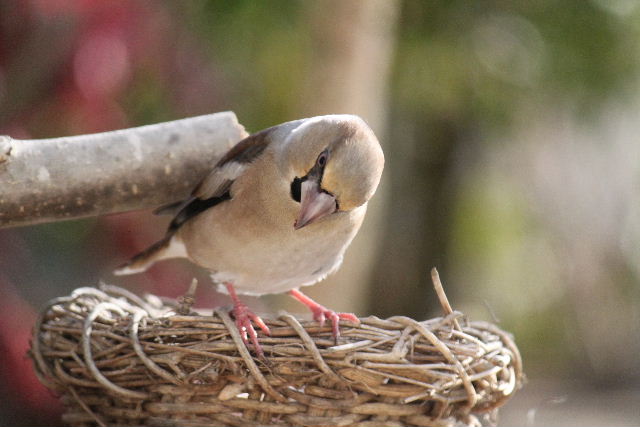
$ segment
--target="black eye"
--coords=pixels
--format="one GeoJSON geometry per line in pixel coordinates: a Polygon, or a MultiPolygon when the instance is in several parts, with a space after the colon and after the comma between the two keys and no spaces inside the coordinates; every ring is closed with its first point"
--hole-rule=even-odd
{"type": "Polygon", "coordinates": [[[319,167],[323,167],[326,165],[327,159],[327,154],[328,153],[324,152],[320,154],[317,160],[317,164],[319,167]]]}

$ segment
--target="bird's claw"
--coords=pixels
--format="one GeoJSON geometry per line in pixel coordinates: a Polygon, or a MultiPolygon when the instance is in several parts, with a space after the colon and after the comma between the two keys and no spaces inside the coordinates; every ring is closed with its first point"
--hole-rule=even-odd
{"type": "Polygon", "coordinates": [[[323,326],[327,318],[331,321],[332,327],[332,334],[336,345],[339,337],[340,337],[339,324],[340,319],[346,320],[353,323],[360,324],[358,317],[351,313],[337,313],[321,305],[302,293],[297,289],[293,289],[288,293],[296,299],[308,307],[312,311],[314,320],[318,321],[322,327],[323,326]]]}
{"type": "Polygon", "coordinates": [[[270,331],[268,327],[260,317],[251,311],[249,309],[245,304],[239,302],[234,305],[232,312],[236,325],[245,344],[248,346],[250,341],[258,357],[264,360],[264,352],[258,340],[258,336],[252,322],[256,324],[266,335],[270,336],[270,331]]]}
{"type": "Polygon", "coordinates": [[[351,313],[338,313],[323,306],[318,304],[316,307],[310,307],[312,311],[314,320],[320,323],[321,328],[325,323],[327,319],[329,319],[332,327],[332,335],[336,343],[337,343],[339,336],[340,338],[339,321],[342,319],[356,324],[360,324],[358,317],[351,313]]]}

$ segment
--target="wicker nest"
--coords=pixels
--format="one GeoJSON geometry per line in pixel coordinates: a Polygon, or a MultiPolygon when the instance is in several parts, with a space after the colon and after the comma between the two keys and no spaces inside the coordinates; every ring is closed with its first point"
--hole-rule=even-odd
{"type": "Polygon", "coordinates": [[[276,319],[265,319],[273,336],[260,338],[268,360],[263,362],[250,354],[226,310],[215,310],[212,317],[190,312],[191,294],[172,304],[155,297],[140,298],[120,288],[102,285],[101,289],[79,288],[69,296],[51,300],[36,323],[31,352],[38,376],[45,385],[60,394],[65,407],[63,421],[70,426],[108,425],[203,426],[427,426],[476,425],[494,422],[497,410],[522,384],[522,366],[518,350],[510,336],[492,324],[466,321],[460,313],[451,311],[442,291],[440,295],[447,316],[420,322],[406,317],[394,317],[384,320],[374,317],[361,318],[361,325],[341,325],[342,337],[338,346],[332,341],[330,328],[283,313],[276,319]]]}

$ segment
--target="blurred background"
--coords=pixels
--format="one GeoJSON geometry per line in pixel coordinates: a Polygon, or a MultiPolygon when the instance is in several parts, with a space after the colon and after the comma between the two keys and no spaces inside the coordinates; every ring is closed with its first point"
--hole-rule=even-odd
{"type": "MultiPolygon", "coordinates": [[[[327,113],[358,113],[374,128],[384,146],[387,162],[383,183],[371,204],[365,226],[348,252],[344,266],[334,277],[310,289],[308,294],[334,309],[378,316],[405,315],[420,319],[441,315],[429,278],[430,267],[437,266],[453,306],[474,319],[491,320],[513,333],[521,349],[529,382],[501,412],[500,425],[640,425],[640,85],[640,0],[491,1],[347,0],[300,1],[162,1],[106,2],[98,0],[0,0],[0,133],[17,138],[46,138],[125,128],[231,109],[250,132],[290,120],[327,113]]],[[[143,275],[114,279],[111,269],[161,236],[168,220],[145,211],[55,224],[0,230],[0,425],[54,425],[60,411],[56,400],[34,378],[26,352],[35,315],[47,300],[102,281],[175,298],[183,293],[194,275],[201,280],[197,306],[209,307],[230,302],[207,285],[207,273],[179,260],[162,263],[143,275]]],[[[256,311],[273,312],[283,308],[302,314],[304,308],[281,296],[246,300],[256,311]]]]}

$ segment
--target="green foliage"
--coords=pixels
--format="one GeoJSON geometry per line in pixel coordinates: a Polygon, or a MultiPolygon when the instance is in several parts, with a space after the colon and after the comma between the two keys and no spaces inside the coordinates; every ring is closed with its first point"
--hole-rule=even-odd
{"type": "Polygon", "coordinates": [[[585,111],[592,111],[594,106],[611,94],[623,91],[638,71],[638,56],[630,53],[638,50],[637,20],[632,16],[617,16],[585,0],[557,1],[480,2],[469,0],[442,2],[425,2],[410,0],[404,3],[398,39],[397,60],[394,81],[397,103],[409,109],[418,109],[428,115],[472,116],[477,120],[500,126],[507,124],[514,105],[525,100],[545,98],[572,98],[585,111]]]}
{"type": "Polygon", "coordinates": [[[258,130],[281,122],[298,118],[292,108],[301,90],[304,78],[306,49],[308,45],[308,34],[306,30],[303,3],[287,1],[269,2],[240,1],[236,2],[191,2],[187,4],[186,22],[202,40],[205,45],[203,50],[216,65],[217,70],[221,72],[229,109],[233,109],[250,130],[258,130]]]}

